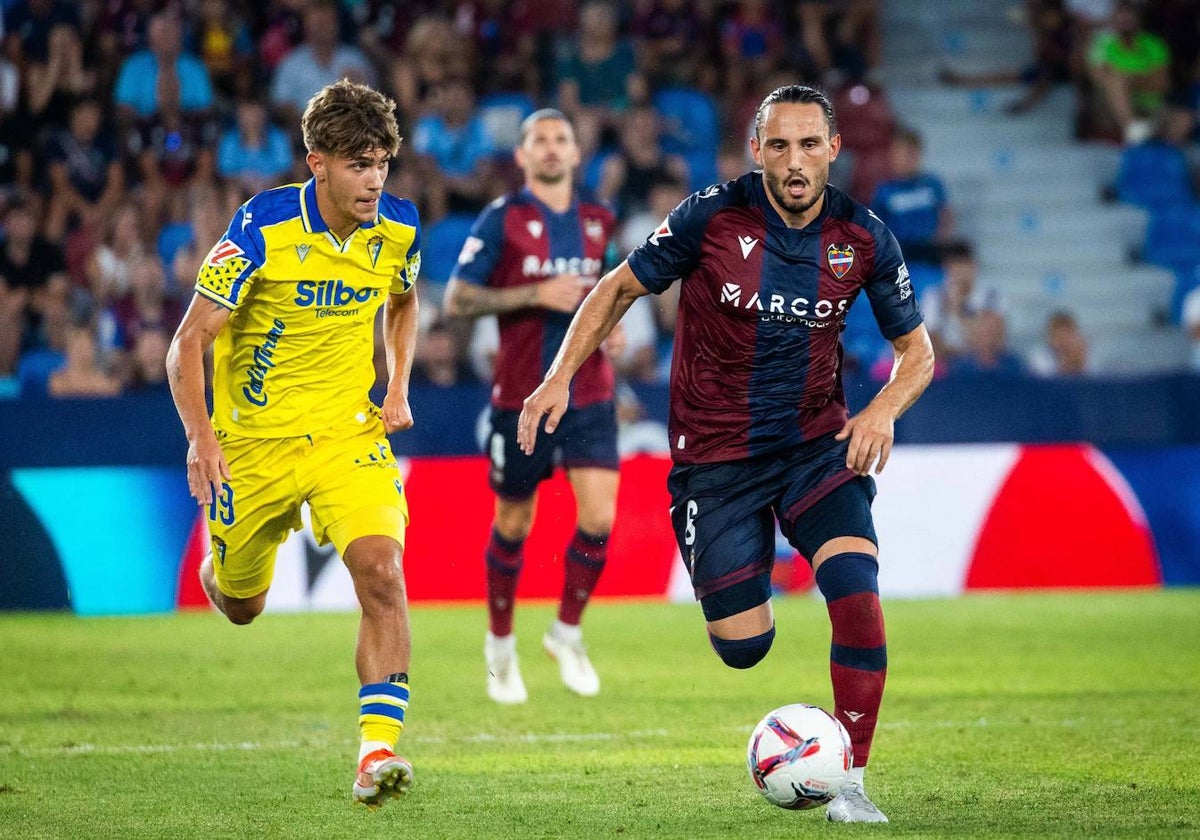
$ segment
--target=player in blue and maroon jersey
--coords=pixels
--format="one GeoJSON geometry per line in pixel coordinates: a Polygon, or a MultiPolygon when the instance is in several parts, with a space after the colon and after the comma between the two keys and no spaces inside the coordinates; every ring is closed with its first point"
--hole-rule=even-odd
{"type": "Polygon", "coordinates": [[[869,508],[876,489],[870,472],[883,470],[893,444],[895,419],[917,399],[932,378],[933,353],[899,248],[887,227],[864,207],[827,184],[829,167],[841,147],[831,104],[814,88],[787,85],[772,92],[759,107],[751,150],[761,170],[701,191],[681,203],[628,259],[602,279],[580,308],[544,381],[528,398],[518,424],[518,438],[525,452],[542,443],[537,431],[544,416],[547,434],[558,429],[575,372],[636,298],[682,281],[671,378],[672,520],[716,653],[730,667],[749,668],[765,657],[776,635],[769,590],[775,520],[794,547],[811,562],[832,623],[831,671],[836,717],[849,729],[855,754],[852,781],[828,807],[829,820],[882,823],[887,819],[867,797],[861,784],[874,733],[886,674],[886,643],[877,585],[877,541],[869,508]],[[842,391],[840,335],[847,311],[863,291],[883,335],[893,344],[896,359],[891,378],[864,410],[850,418],[842,391]]]}
{"type": "Polygon", "coordinates": [[[543,638],[544,649],[559,662],[561,679],[570,690],[585,696],[596,695],[601,684],[582,643],[580,618],[602,571],[615,512],[618,475],[613,367],[603,350],[595,349],[581,359],[559,436],[523,453],[516,442],[517,421],[524,397],[540,382],[585,294],[595,285],[602,271],[615,220],[604,206],[578,198],[572,181],[581,156],[570,124],[562,113],[546,108],[526,118],[514,157],[525,174],[525,187],[492,203],[479,217],[465,243],[446,295],[446,310],[453,316],[497,315],[501,339],[494,366],[489,443],[490,481],[496,497],[494,522],[486,554],[490,627],[485,639],[489,697],[500,703],[523,703],[528,697],[518,666],[512,624],[516,584],[523,561],[523,544],[532,527],[538,486],[561,462],[571,483],[578,505],[577,529],[565,552],[565,578],[557,619],[543,638]]]}

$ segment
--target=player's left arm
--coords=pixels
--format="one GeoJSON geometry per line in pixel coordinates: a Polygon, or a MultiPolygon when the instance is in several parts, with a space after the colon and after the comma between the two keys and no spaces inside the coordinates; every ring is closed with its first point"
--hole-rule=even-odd
{"type": "Polygon", "coordinates": [[[891,341],[896,356],[889,381],[862,411],[849,419],[836,438],[840,440],[850,439],[846,466],[858,475],[867,476],[878,460],[874,473],[879,474],[886,464],[894,441],[894,423],[917,399],[932,380],[934,365],[934,353],[927,329],[923,324],[891,341]]]}
{"type": "Polygon", "coordinates": [[[384,320],[384,346],[389,378],[387,390],[382,409],[382,414],[386,432],[402,431],[412,427],[414,422],[408,400],[410,375],[414,357],[419,326],[418,320],[419,308],[416,286],[403,293],[390,293],[385,305],[384,320]]]}

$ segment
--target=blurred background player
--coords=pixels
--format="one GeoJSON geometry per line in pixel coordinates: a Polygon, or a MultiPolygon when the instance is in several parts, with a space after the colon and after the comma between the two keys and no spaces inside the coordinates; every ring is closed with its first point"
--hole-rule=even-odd
{"type": "Polygon", "coordinates": [[[312,180],[259,193],[239,209],[200,269],[194,298],[172,342],[168,363],[170,387],[189,442],[187,469],[190,492],[208,511],[213,550],[200,567],[202,584],[214,605],[235,624],[249,624],[264,608],[278,546],[300,524],[301,503],[311,505],[313,530],[319,543],[334,542],[350,573],[362,610],[355,660],[359,678],[361,746],[352,799],[372,807],[408,789],[412,766],[392,751],[405,721],[411,641],[402,564],[407,502],[386,434],[412,427],[407,391],[418,326],[415,284],[420,262],[420,231],[416,207],[381,191],[400,141],[393,102],[370,88],[344,80],[321,89],[309,102],[301,121],[312,180]],[[370,402],[375,315],[383,305],[389,381],[382,409],[370,402]],[[212,421],[205,406],[203,355],[215,339],[212,421]]]}
{"type": "Polygon", "coordinates": [[[445,296],[448,315],[465,317],[497,314],[501,339],[494,366],[489,443],[490,483],[496,495],[495,515],[487,553],[489,629],[485,639],[489,697],[500,703],[523,703],[528,697],[519,669],[512,626],[515,593],[523,559],[523,545],[533,525],[538,485],[562,463],[577,501],[577,529],[565,551],[565,577],[557,619],[543,637],[543,647],[559,664],[562,680],[569,690],[586,697],[597,694],[601,684],[582,643],[581,616],[604,567],[615,511],[618,476],[617,425],[614,404],[614,371],[605,351],[597,350],[582,362],[561,435],[524,454],[517,445],[516,424],[523,400],[541,379],[583,297],[599,278],[616,221],[605,207],[576,196],[573,178],[581,158],[571,125],[563,113],[545,108],[525,118],[515,159],[525,178],[525,187],[494,202],[478,217],[464,246],[445,296]]]}
{"type": "Polygon", "coordinates": [[[697,193],[679,205],[627,260],[604,277],[584,302],[542,384],[526,401],[517,429],[523,451],[533,451],[543,415],[547,435],[556,431],[568,404],[571,379],[636,298],[663,291],[682,277],[671,383],[669,432],[674,463],[668,483],[676,538],[706,619],[710,643],[722,661],[733,668],[750,668],[766,657],[775,636],[770,583],[776,520],[794,548],[810,560],[832,624],[831,672],[836,717],[849,731],[853,747],[852,782],[827,806],[832,822],[887,822],[862,788],[886,676],[886,641],[878,591],[877,541],[870,508],[876,489],[869,471],[881,472],[892,449],[895,419],[915,401],[933,377],[933,352],[899,247],[888,229],[864,207],[828,184],[829,167],[840,148],[832,104],[809,86],[789,85],[773,91],[760,105],[750,148],[761,170],[697,193]],[[842,389],[840,334],[849,307],[864,290],[883,336],[891,342],[896,360],[889,381],[860,413],[850,418],[842,389]]]}

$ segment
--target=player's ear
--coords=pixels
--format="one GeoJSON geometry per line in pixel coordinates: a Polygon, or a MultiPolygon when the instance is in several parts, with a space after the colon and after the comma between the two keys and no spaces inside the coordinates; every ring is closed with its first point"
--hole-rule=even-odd
{"type": "Polygon", "coordinates": [[[519,145],[514,148],[513,157],[518,169],[524,170],[525,165],[525,157],[522,146],[519,145]]]}
{"type": "Polygon", "coordinates": [[[831,151],[830,158],[831,163],[836,159],[840,151],[841,142],[841,138],[840,134],[834,134],[830,139],[830,147],[831,151]]]}
{"type": "Polygon", "coordinates": [[[761,148],[759,141],[756,135],[752,135],[749,140],[750,148],[754,162],[760,167],[763,167],[761,148]]]}
{"type": "Polygon", "coordinates": [[[313,151],[309,151],[306,157],[306,161],[315,178],[319,181],[325,180],[325,161],[324,156],[319,152],[313,151]]]}

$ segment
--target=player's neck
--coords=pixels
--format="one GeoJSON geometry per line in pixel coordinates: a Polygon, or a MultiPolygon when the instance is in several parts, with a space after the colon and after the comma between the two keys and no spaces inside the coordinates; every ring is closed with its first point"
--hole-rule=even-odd
{"type": "Polygon", "coordinates": [[[332,198],[328,196],[318,183],[315,193],[318,212],[329,231],[340,241],[345,241],[360,225],[359,220],[339,212],[332,198]]]}
{"type": "Polygon", "coordinates": [[[570,208],[573,197],[573,185],[570,178],[565,178],[555,183],[547,183],[531,179],[526,181],[526,185],[532,195],[556,213],[566,212],[570,208]]]}
{"type": "Polygon", "coordinates": [[[791,213],[778,204],[772,195],[770,189],[765,190],[767,199],[785,225],[792,229],[801,229],[805,227],[819,216],[823,208],[826,195],[824,191],[810,207],[800,213],[791,213]]]}

